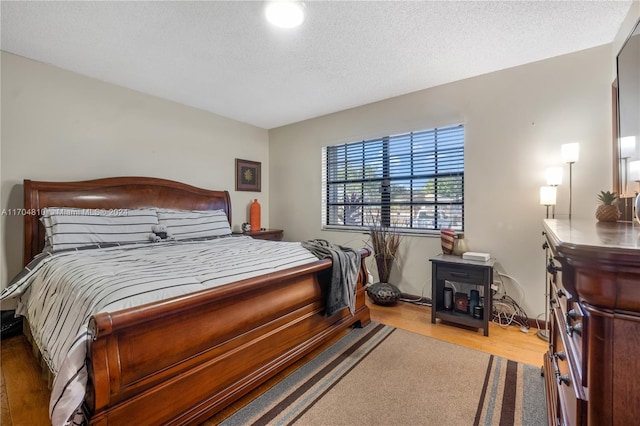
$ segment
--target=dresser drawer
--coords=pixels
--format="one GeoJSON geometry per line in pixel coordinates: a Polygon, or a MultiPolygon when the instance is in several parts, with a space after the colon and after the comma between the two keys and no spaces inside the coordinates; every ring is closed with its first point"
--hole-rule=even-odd
{"type": "Polygon", "coordinates": [[[552,254],[549,254],[547,260],[547,279],[552,285],[552,290],[550,295],[549,295],[551,303],[556,303],[560,306],[565,314],[572,308],[567,306],[578,300],[577,297],[565,288],[562,281],[562,271],[560,263],[554,258],[552,254]]]}
{"type": "Polygon", "coordinates": [[[587,405],[584,389],[580,375],[581,371],[579,365],[574,358],[575,353],[572,349],[572,343],[565,338],[567,336],[562,319],[559,317],[560,311],[557,307],[554,312],[556,328],[554,329],[553,344],[555,351],[552,355],[556,378],[556,387],[558,395],[558,400],[561,424],[568,426],[582,424],[585,418],[587,405]]]}
{"type": "Polygon", "coordinates": [[[570,347],[581,377],[580,378],[583,386],[587,386],[587,377],[586,358],[589,353],[585,350],[584,343],[586,340],[582,338],[588,333],[588,316],[584,314],[579,302],[572,302],[569,310],[565,315],[565,329],[570,347]]]}
{"type": "Polygon", "coordinates": [[[455,268],[451,268],[444,266],[439,266],[437,272],[437,279],[442,280],[474,284],[482,284],[485,280],[483,271],[476,268],[465,268],[457,265],[455,268]]]}
{"type": "Polygon", "coordinates": [[[573,384],[573,377],[568,373],[562,373],[562,362],[558,361],[559,364],[557,368],[560,370],[560,376],[558,376],[558,396],[560,408],[560,414],[561,425],[572,426],[582,424],[581,418],[583,413],[582,406],[584,402],[578,399],[573,384]]]}
{"type": "MultiPolygon", "coordinates": [[[[586,351],[583,345],[584,341],[583,336],[587,333],[588,319],[578,301],[571,299],[565,299],[565,303],[550,301],[550,311],[557,317],[554,323],[556,331],[562,334],[563,338],[566,342],[566,350],[571,356],[572,361],[575,363],[575,369],[581,384],[585,387],[587,383],[586,370],[586,351]]],[[[551,286],[552,292],[556,292],[557,288],[554,283],[551,286]]]]}

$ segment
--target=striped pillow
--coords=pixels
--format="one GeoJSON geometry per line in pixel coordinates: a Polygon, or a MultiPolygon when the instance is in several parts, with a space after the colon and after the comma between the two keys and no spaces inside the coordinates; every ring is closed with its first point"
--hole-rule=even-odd
{"type": "Polygon", "coordinates": [[[208,211],[192,210],[158,209],[158,224],[166,226],[169,234],[177,240],[182,240],[196,238],[224,236],[231,234],[231,229],[226,214],[224,210],[212,210],[208,211]]]}
{"type": "Polygon", "coordinates": [[[55,208],[48,208],[42,220],[45,226],[49,246],[54,250],[73,248],[103,243],[123,243],[150,242],[150,237],[153,233],[151,227],[158,224],[156,209],[115,209],[111,210],[97,209],[86,209],[57,207],[55,208]]]}
{"type": "Polygon", "coordinates": [[[43,225],[45,229],[45,248],[51,248],[52,240],[52,228],[51,221],[49,213],[45,211],[44,215],[40,217],[40,221],[43,225]]]}

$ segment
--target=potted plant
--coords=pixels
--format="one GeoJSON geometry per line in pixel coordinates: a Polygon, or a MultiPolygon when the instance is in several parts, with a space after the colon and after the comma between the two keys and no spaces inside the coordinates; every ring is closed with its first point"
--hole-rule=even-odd
{"type": "Polygon", "coordinates": [[[607,191],[602,191],[597,197],[600,203],[597,208],[595,214],[598,221],[607,222],[614,222],[619,219],[621,214],[618,206],[614,203],[618,196],[613,192],[607,191]]]}
{"type": "Polygon", "coordinates": [[[382,305],[390,305],[394,304],[399,300],[401,293],[399,289],[394,285],[388,282],[392,266],[398,255],[398,251],[401,241],[401,235],[392,228],[380,225],[380,221],[372,221],[368,232],[370,239],[369,244],[373,251],[379,278],[379,282],[372,284],[367,287],[367,292],[374,303],[382,305]]]}

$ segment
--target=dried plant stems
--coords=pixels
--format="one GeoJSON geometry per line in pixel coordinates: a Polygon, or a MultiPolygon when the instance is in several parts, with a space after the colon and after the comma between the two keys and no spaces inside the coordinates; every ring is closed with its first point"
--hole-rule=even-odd
{"type": "Polygon", "coordinates": [[[376,220],[369,228],[369,234],[371,241],[371,248],[373,249],[378,271],[378,275],[381,282],[388,282],[389,277],[392,264],[394,259],[396,259],[401,240],[401,234],[395,232],[392,228],[383,226],[376,220]]]}
{"type": "Polygon", "coordinates": [[[401,241],[401,235],[392,231],[391,228],[384,227],[376,225],[370,227],[371,246],[376,255],[380,255],[386,258],[395,258],[401,241]]]}

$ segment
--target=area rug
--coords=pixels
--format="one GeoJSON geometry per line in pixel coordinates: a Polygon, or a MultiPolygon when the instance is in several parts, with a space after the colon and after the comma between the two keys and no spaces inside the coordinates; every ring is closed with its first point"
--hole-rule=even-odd
{"type": "Polygon", "coordinates": [[[221,426],[270,425],[430,425],[544,425],[547,421],[544,386],[539,367],[534,367],[392,327],[373,323],[362,329],[355,329],[266,392],[222,422],[221,426]]]}

